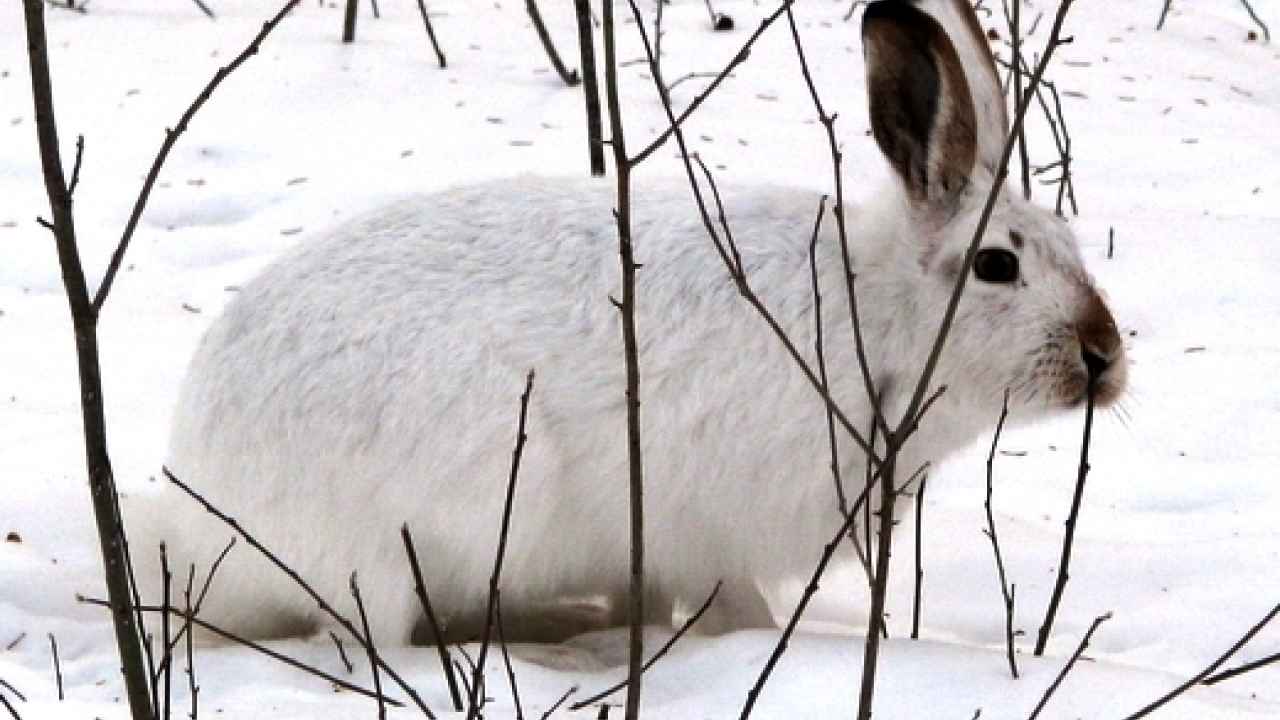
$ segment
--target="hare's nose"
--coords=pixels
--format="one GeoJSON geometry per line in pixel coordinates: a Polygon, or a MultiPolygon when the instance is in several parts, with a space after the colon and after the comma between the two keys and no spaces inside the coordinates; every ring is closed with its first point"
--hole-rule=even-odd
{"type": "Polygon", "coordinates": [[[1111,365],[1111,360],[1103,354],[1092,348],[1087,345],[1082,345],[1082,358],[1091,381],[1095,381],[1103,375],[1111,365]]]}

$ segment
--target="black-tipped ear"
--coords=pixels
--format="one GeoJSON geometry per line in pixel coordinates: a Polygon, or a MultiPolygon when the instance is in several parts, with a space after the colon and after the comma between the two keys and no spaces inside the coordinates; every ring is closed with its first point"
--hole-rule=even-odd
{"type": "Polygon", "coordinates": [[[883,0],[868,5],[862,24],[871,125],[877,144],[903,181],[913,204],[934,209],[949,210],[970,180],[977,150],[975,113],[969,87],[957,53],[941,24],[906,0],[883,0]]]}

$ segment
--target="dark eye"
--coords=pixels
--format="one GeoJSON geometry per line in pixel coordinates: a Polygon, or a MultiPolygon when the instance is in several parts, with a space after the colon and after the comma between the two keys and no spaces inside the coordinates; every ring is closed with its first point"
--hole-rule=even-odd
{"type": "Polygon", "coordinates": [[[976,276],[980,280],[993,283],[1007,283],[1017,281],[1019,274],[1018,257],[1010,251],[998,248],[980,249],[976,255],[973,268],[976,276]]]}

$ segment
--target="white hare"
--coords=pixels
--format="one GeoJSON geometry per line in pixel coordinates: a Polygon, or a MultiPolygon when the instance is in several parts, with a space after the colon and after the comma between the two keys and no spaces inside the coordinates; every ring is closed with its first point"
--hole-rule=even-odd
{"type": "MultiPolygon", "coordinates": [[[[359,570],[377,641],[409,642],[420,614],[397,529],[407,521],[415,536],[432,602],[456,638],[480,623],[493,560],[523,378],[532,367],[537,375],[501,588],[508,635],[534,636],[558,599],[591,596],[613,598],[611,623],[623,618],[628,581],[628,528],[623,365],[618,313],[609,301],[619,282],[611,181],[523,177],[404,199],[293,249],[248,283],[206,334],[190,365],[174,419],[169,464],[174,473],[240,522],[341,608],[350,572],[359,570]]],[[[701,600],[720,579],[724,588],[704,624],[709,631],[774,624],[759,587],[808,572],[840,520],[830,473],[823,403],[752,309],[739,296],[705,234],[685,182],[640,183],[634,189],[644,445],[648,621],[670,622],[673,603],[701,600]]],[[[891,419],[902,413],[934,337],[997,165],[1007,123],[994,66],[968,2],[933,2],[930,15],[908,2],[872,3],[863,22],[868,94],[875,140],[897,175],[872,206],[847,210],[870,371],[891,419]]],[[[1066,222],[1002,189],[937,372],[936,383],[949,387],[903,451],[900,468],[942,458],[993,425],[1006,391],[1022,417],[1080,405],[1091,372],[1104,406],[1124,390],[1127,363],[1115,323],[1083,266],[1066,222]]],[[[819,195],[775,186],[724,189],[726,209],[752,284],[800,348],[813,347],[813,307],[808,248],[819,195]]],[[[255,552],[241,545],[216,580],[203,614],[213,622],[254,637],[302,633],[325,620],[312,602],[255,552]]],[[[207,566],[233,533],[171,488],[129,504],[135,547],[167,539],[175,564],[207,566]]],[[[825,223],[817,246],[832,394],[849,416],[864,424],[872,417],[854,351],[833,221],[825,223]]],[[[865,459],[847,439],[841,443],[843,477],[860,479],[865,459]]]]}

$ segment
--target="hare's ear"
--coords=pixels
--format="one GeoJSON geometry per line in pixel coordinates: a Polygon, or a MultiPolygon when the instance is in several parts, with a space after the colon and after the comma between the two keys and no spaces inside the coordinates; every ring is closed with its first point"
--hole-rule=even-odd
{"type": "Polygon", "coordinates": [[[966,74],[977,123],[978,167],[994,179],[1009,129],[1009,120],[999,76],[988,40],[982,29],[970,0],[923,0],[917,5],[940,22],[947,31],[966,74]]]}
{"type": "Polygon", "coordinates": [[[949,214],[971,177],[977,155],[977,134],[974,104],[959,56],[940,23],[906,0],[883,0],[871,3],[864,14],[862,26],[871,125],[877,144],[902,180],[913,206],[949,214]]]}

